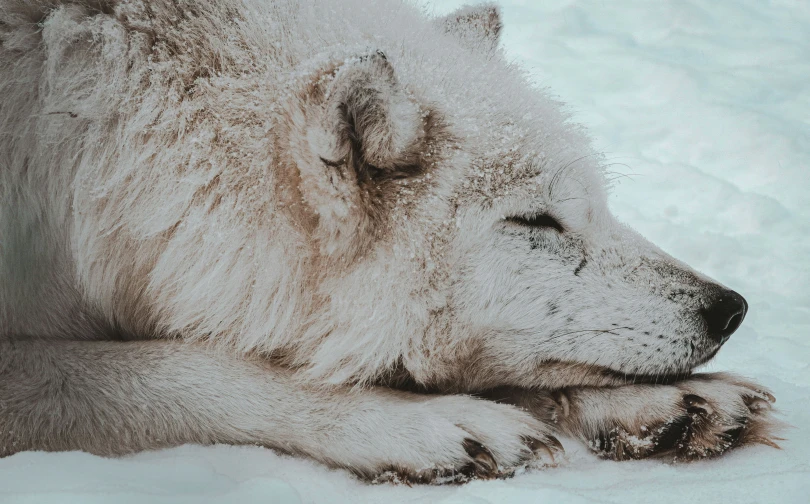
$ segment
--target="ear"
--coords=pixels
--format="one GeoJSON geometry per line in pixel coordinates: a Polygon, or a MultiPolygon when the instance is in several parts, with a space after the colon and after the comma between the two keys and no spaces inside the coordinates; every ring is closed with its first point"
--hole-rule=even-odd
{"type": "Polygon", "coordinates": [[[474,49],[482,49],[486,51],[491,51],[497,48],[502,28],[501,16],[498,7],[493,4],[482,4],[473,6],[467,5],[438,20],[445,32],[455,35],[464,45],[474,49]]]}
{"type": "Polygon", "coordinates": [[[421,127],[419,108],[404,92],[398,84],[393,66],[383,52],[377,51],[371,54],[355,58],[344,63],[335,73],[333,82],[327,88],[325,98],[325,114],[323,127],[334,136],[336,151],[330,161],[337,162],[346,158],[361,182],[369,181],[373,178],[391,176],[407,166],[407,152],[417,141],[421,127]]]}
{"type": "Polygon", "coordinates": [[[422,171],[421,154],[426,128],[419,106],[398,84],[393,66],[384,53],[378,52],[350,58],[321,72],[305,89],[291,113],[290,152],[298,170],[299,186],[302,199],[316,216],[317,224],[313,230],[324,253],[349,257],[351,251],[362,249],[384,214],[392,180],[417,175],[422,171]]]}

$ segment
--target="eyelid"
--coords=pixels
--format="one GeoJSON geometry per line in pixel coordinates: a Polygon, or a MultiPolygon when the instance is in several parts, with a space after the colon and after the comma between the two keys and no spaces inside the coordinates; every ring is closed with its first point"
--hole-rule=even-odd
{"type": "Polygon", "coordinates": [[[550,228],[562,233],[566,230],[559,221],[551,215],[545,212],[541,212],[533,215],[515,216],[507,217],[505,220],[522,226],[536,228],[550,228]]]}
{"type": "Polygon", "coordinates": [[[330,160],[324,158],[319,156],[321,162],[328,166],[333,167],[335,168],[340,167],[346,162],[345,158],[336,161],[330,160]]]}

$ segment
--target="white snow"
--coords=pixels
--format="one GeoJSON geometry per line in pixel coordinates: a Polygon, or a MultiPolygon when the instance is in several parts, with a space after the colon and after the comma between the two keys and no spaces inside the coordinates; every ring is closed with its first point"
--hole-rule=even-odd
{"type": "MultiPolygon", "coordinates": [[[[368,486],[344,473],[254,447],[187,447],[113,460],[77,453],[24,453],[0,460],[0,503],[55,502],[173,503],[436,502],[450,503],[709,502],[790,504],[810,502],[810,215],[810,3],[803,0],[625,0],[513,0],[501,2],[505,25],[504,42],[508,56],[530,67],[539,85],[548,86],[576,111],[575,118],[589,127],[600,149],[607,152],[618,178],[611,204],[619,216],[674,255],[746,295],[751,313],[708,370],[733,370],[773,389],[785,420],[796,427],[786,431],[781,452],[764,446],[739,450],[717,460],[685,465],[668,465],[651,461],[617,463],[598,460],[579,445],[564,439],[569,460],[561,467],[526,473],[506,481],[478,482],[451,487],[368,486]]],[[[434,4],[436,13],[445,13],[463,2],[447,0],[434,4]]]]}

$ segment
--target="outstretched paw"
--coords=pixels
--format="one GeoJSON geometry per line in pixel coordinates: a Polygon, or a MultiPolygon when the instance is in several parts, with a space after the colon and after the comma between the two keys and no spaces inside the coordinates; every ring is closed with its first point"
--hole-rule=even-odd
{"type": "Polygon", "coordinates": [[[638,459],[652,457],[670,458],[675,461],[688,461],[718,456],[736,447],[754,444],[763,444],[777,448],[775,432],[782,424],[772,416],[773,395],[764,388],[730,375],[720,373],[700,375],[672,385],[631,385],[614,389],[599,396],[599,391],[575,392],[564,400],[573,402],[577,415],[588,416],[597,411],[611,413],[607,418],[567,419],[571,428],[584,438],[590,448],[602,457],[617,460],[638,459]]]}

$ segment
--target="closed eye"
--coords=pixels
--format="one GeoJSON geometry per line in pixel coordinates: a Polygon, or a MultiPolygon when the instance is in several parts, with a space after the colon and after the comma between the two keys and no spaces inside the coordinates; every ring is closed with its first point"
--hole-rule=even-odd
{"type": "Polygon", "coordinates": [[[330,167],[337,168],[341,167],[342,165],[346,163],[346,158],[335,161],[325,159],[324,157],[320,157],[321,162],[330,167]]]}
{"type": "Polygon", "coordinates": [[[545,213],[528,216],[517,216],[507,217],[505,220],[512,223],[523,226],[534,228],[549,228],[554,229],[560,233],[564,232],[564,228],[560,222],[550,215],[545,213]]]}

